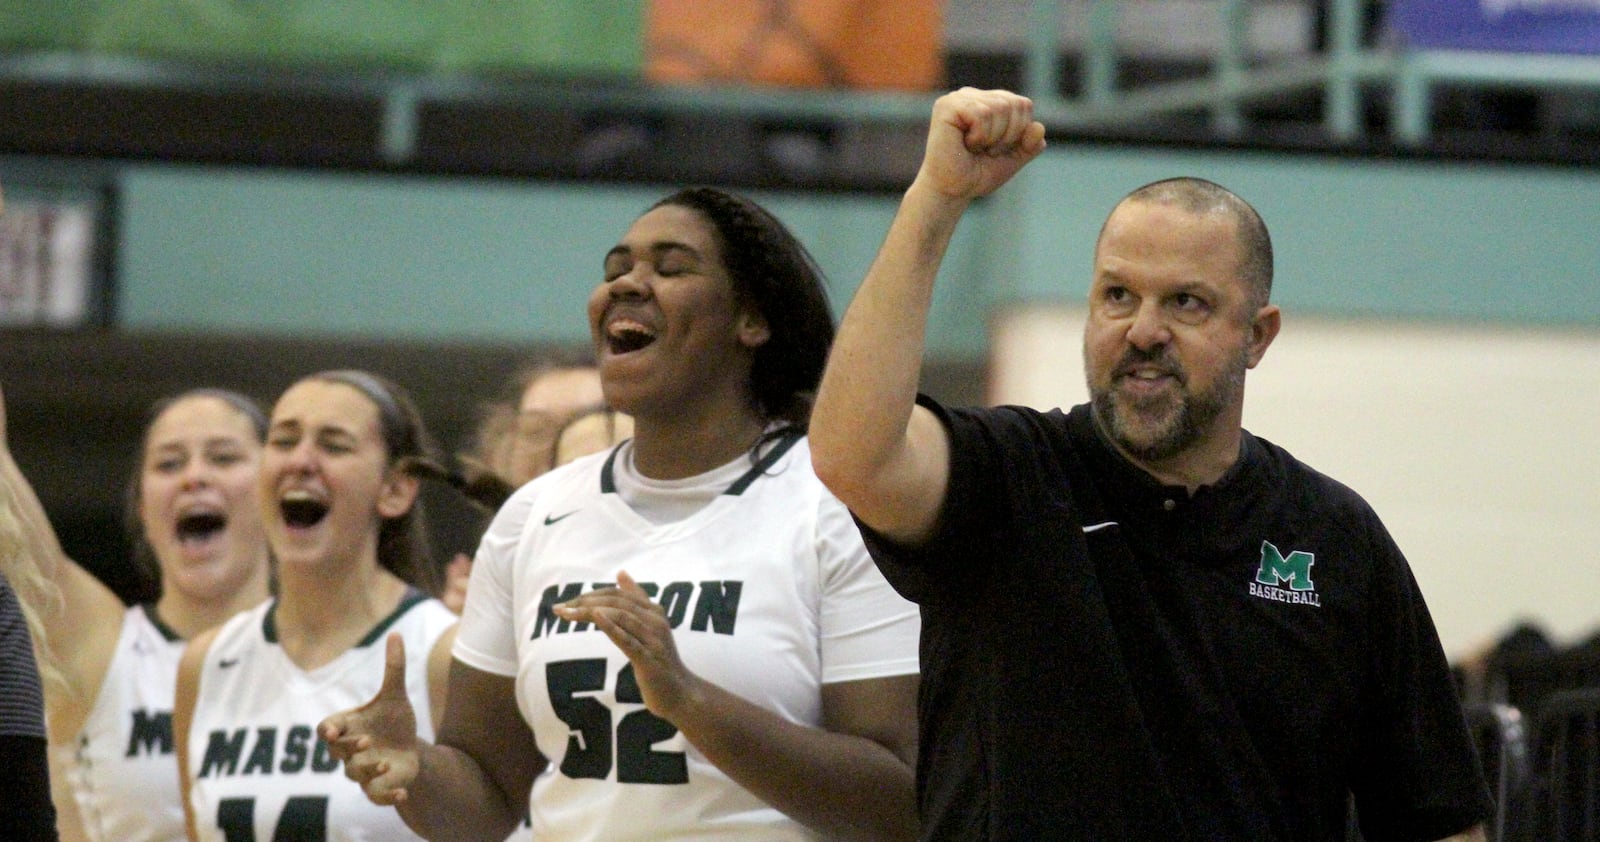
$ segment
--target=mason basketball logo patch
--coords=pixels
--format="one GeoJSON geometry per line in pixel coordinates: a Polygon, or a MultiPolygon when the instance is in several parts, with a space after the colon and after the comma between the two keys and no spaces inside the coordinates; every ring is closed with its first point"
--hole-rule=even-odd
{"type": "Polygon", "coordinates": [[[1254,580],[1249,583],[1249,592],[1251,596],[1278,602],[1310,605],[1320,608],[1320,597],[1315,588],[1311,573],[1315,560],[1314,554],[1303,551],[1292,551],[1286,556],[1269,541],[1263,541],[1259,566],[1254,580]]]}

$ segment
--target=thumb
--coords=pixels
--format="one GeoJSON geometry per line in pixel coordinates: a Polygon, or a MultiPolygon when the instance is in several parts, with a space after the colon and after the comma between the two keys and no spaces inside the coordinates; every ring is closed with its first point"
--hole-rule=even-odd
{"type": "Polygon", "coordinates": [[[632,591],[644,594],[643,590],[637,583],[635,579],[624,570],[619,570],[617,577],[617,584],[620,589],[624,591],[632,591]]]}
{"type": "Polygon", "coordinates": [[[392,633],[387,636],[384,678],[376,698],[383,699],[404,699],[408,697],[406,686],[406,657],[403,637],[398,633],[392,633]]]}

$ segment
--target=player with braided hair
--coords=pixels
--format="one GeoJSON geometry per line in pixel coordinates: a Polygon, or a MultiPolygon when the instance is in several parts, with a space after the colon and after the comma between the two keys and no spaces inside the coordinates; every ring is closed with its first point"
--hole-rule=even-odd
{"type": "Polygon", "coordinates": [[[549,471],[516,491],[491,524],[474,563],[438,741],[419,735],[405,683],[404,647],[394,643],[383,690],[365,706],[328,717],[320,733],[374,802],[396,805],[408,824],[428,838],[500,838],[527,812],[536,838],[575,840],[754,839],[912,839],[917,834],[913,800],[919,615],[877,573],[845,508],[816,481],[805,436],[810,404],[834,332],[820,270],[780,221],[751,201],[719,190],[698,187],[670,195],[639,217],[604,259],[604,278],[589,298],[588,314],[607,404],[634,419],[633,439],[549,471]]]}

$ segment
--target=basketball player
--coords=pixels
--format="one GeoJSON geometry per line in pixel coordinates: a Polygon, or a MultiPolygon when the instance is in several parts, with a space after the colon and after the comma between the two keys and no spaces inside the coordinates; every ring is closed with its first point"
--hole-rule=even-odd
{"type": "Polygon", "coordinates": [[[819,395],[813,427],[817,473],[862,522],[875,559],[895,586],[922,606],[928,684],[922,709],[922,816],[927,839],[1343,840],[1352,794],[1366,839],[1477,839],[1492,807],[1431,620],[1403,556],[1360,497],[1241,428],[1244,381],[1278,333],[1280,313],[1269,301],[1272,261],[1267,229],[1250,205],[1209,181],[1176,178],[1137,190],[1113,209],[1096,246],[1083,351],[1092,402],[1063,413],[1018,408],[948,409],[916,395],[924,327],[939,260],[970,201],[997,189],[1044,149],[1044,131],[1026,97],[962,88],[934,105],[924,162],[846,316],[819,395]]]}
{"type": "Polygon", "coordinates": [[[375,801],[394,805],[426,837],[498,838],[527,810],[537,839],[585,840],[756,839],[913,839],[917,614],[875,571],[847,514],[811,473],[804,428],[834,327],[819,272],[793,236],[764,209],[737,196],[702,187],[669,196],[638,219],[604,260],[604,280],[589,298],[589,314],[606,400],[635,420],[632,440],[551,471],[518,490],[491,525],[475,563],[439,741],[417,739],[400,683],[407,670],[392,660],[385,690],[367,706],[330,717],[321,732],[375,801]]]}
{"type": "Polygon", "coordinates": [[[368,699],[379,687],[387,634],[406,640],[413,657],[410,683],[404,688],[421,714],[415,729],[431,736],[443,697],[451,636],[456,618],[432,593],[434,568],[427,556],[418,494],[420,465],[437,474],[436,453],[411,400],[396,385],[364,371],[323,372],[300,380],[283,393],[272,411],[258,484],[262,518],[278,571],[278,595],[192,641],[179,666],[174,725],[190,839],[416,839],[390,810],[376,808],[340,772],[313,729],[324,711],[368,699]]]}
{"type": "Polygon", "coordinates": [[[129,489],[128,525],[137,563],[160,578],[160,597],[153,603],[128,606],[100,580],[65,555],[37,499],[0,438],[0,473],[13,487],[31,556],[51,575],[61,594],[62,604],[38,607],[49,641],[71,641],[54,647],[60,680],[47,684],[46,699],[55,773],[52,778],[62,837],[66,842],[171,842],[185,838],[171,728],[177,665],[186,639],[267,597],[269,566],[256,489],[266,417],[254,401],[242,394],[218,389],[196,389],[159,401],[152,407],[129,489]]]}

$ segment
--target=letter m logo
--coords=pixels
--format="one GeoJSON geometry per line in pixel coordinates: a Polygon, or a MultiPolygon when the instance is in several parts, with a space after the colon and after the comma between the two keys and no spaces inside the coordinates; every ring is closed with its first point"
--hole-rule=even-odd
{"type": "Polygon", "coordinates": [[[1262,584],[1274,586],[1286,583],[1291,591],[1313,591],[1314,587],[1310,574],[1310,569],[1314,563],[1314,554],[1302,551],[1293,551],[1285,558],[1274,545],[1263,540],[1260,565],[1255,580],[1262,584]]]}
{"type": "Polygon", "coordinates": [[[130,737],[126,752],[126,757],[134,757],[142,754],[148,756],[172,754],[174,750],[172,715],[170,711],[152,713],[144,708],[133,711],[130,737]]]}

